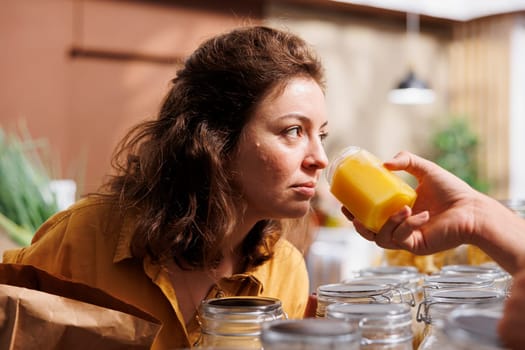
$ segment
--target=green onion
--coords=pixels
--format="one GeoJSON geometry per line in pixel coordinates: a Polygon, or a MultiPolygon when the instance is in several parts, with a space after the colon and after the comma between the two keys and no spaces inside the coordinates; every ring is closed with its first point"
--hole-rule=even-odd
{"type": "Polygon", "coordinates": [[[15,133],[6,133],[0,126],[0,227],[16,242],[21,245],[29,245],[34,233],[40,225],[58,210],[55,196],[50,190],[50,177],[49,172],[45,165],[44,156],[48,145],[44,141],[32,139],[26,129],[21,129],[20,136],[15,133]]]}

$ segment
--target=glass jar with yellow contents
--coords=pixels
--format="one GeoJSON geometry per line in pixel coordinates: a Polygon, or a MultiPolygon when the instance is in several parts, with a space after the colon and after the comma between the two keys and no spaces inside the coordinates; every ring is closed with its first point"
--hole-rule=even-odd
{"type": "Polygon", "coordinates": [[[344,149],[331,163],[328,169],[327,178],[332,193],[364,226],[376,233],[391,215],[402,209],[404,205],[412,207],[416,198],[416,192],[398,176],[384,167],[379,159],[371,153],[357,146],[351,146],[344,149]]]}

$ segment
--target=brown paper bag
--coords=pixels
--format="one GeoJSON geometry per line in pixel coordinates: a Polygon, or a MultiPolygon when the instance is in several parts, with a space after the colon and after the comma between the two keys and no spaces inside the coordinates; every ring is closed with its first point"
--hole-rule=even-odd
{"type": "Polygon", "coordinates": [[[62,280],[32,266],[11,264],[0,264],[0,349],[112,349],[149,349],[160,328],[160,322],[143,311],[121,301],[98,289],[78,283],[62,280]]]}

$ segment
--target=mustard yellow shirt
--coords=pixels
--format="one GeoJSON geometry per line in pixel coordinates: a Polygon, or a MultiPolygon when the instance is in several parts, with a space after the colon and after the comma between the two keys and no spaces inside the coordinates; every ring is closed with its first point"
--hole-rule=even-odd
{"type": "MultiPolygon", "coordinates": [[[[52,274],[74,281],[81,282],[100,289],[151,314],[162,322],[162,327],[153,344],[152,349],[169,349],[191,347],[200,335],[196,321],[186,326],[177,302],[177,297],[167,272],[160,265],[152,263],[148,258],[141,260],[133,257],[130,250],[134,221],[131,215],[121,216],[115,205],[99,197],[80,200],[67,210],[58,213],[45,222],[36,233],[30,246],[5,252],[3,262],[33,265],[52,274]]],[[[302,254],[288,241],[282,239],[277,243],[274,257],[262,265],[239,274],[219,280],[216,286],[211,289],[207,298],[240,295],[263,296],[281,299],[283,307],[289,318],[302,318],[308,297],[308,275],[302,254]]]]}

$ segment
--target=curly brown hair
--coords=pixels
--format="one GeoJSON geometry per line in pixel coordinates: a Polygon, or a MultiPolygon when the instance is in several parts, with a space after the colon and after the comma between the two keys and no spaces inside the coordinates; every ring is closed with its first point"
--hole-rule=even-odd
{"type": "MultiPolygon", "coordinates": [[[[235,151],[243,128],[262,97],[275,87],[284,86],[292,78],[299,76],[311,77],[324,89],[323,73],[320,61],[306,42],[292,33],[262,26],[240,28],[212,38],[201,45],[188,59],[172,81],[173,85],[165,98],[157,118],[136,125],[117,146],[112,163],[117,173],[110,177],[101,194],[117,200],[121,209],[136,209],[136,225],[132,243],[133,254],[138,257],[148,254],[156,261],[174,258],[193,268],[213,267],[220,261],[223,238],[235,227],[240,198],[230,181],[228,163],[235,151]]],[[[274,244],[281,235],[281,223],[277,220],[262,220],[253,227],[244,241],[242,248],[244,266],[256,266],[271,257],[274,244]]]]}

